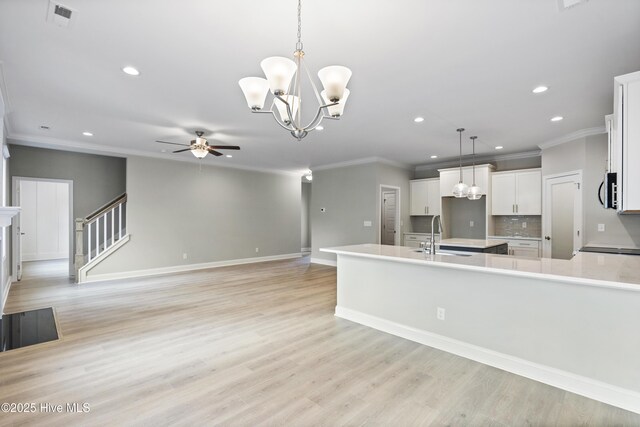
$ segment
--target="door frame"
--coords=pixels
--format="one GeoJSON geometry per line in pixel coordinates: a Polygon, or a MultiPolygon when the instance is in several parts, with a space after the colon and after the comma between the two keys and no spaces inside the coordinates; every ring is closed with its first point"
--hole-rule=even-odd
{"type": "Polygon", "coordinates": [[[574,177],[573,181],[578,184],[578,191],[576,199],[574,203],[574,232],[577,231],[578,235],[574,237],[574,242],[573,249],[574,253],[583,246],[584,231],[583,228],[584,221],[583,202],[583,170],[576,170],[561,173],[546,175],[543,176],[542,196],[542,258],[551,258],[551,241],[545,239],[545,236],[549,236],[551,232],[551,204],[550,195],[547,188],[551,180],[574,177]]]}
{"type": "Polygon", "coordinates": [[[380,184],[377,199],[378,212],[377,231],[377,242],[380,244],[382,240],[382,207],[383,198],[382,195],[383,191],[395,191],[397,196],[396,201],[396,211],[395,226],[396,232],[394,238],[394,246],[400,246],[401,242],[401,187],[383,184],[380,184]]]}
{"type": "MultiPolygon", "coordinates": [[[[75,275],[74,260],[75,243],[74,238],[74,227],[75,223],[74,219],[73,202],[73,180],[31,177],[21,176],[12,176],[12,188],[11,199],[12,205],[15,205],[16,198],[20,182],[24,180],[33,181],[64,183],[68,184],[69,198],[69,276],[71,277],[75,275]]],[[[12,252],[11,275],[11,282],[17,281],[17,267],[20,248],[18,243],[19,235],[17,234],[21,224],[21,214],[20,212],[13,218],[12,237],[12,252]]]]}

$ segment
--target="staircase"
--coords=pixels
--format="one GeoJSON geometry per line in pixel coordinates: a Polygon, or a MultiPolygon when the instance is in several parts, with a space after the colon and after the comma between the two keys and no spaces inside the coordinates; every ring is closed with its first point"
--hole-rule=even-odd
{"type": "Polygon", "coordinates": [[[75,260],[76,282],[81,283],[86,280],[87,272],[104,260],[112,253],[129,241],[130,237],[126,228],[126,207],[127,197],[125,193],[97,210],[85,218],[76,218],[75,223],[75,232],[76,236],[75,247],[75,260]]]}

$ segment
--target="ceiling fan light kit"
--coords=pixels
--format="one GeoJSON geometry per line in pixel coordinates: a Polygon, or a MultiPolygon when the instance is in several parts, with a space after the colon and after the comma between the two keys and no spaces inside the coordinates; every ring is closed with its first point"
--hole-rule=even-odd
{"type": "Polygon", "coordinates": [[[296,49],[293,54],[294,60],[284,57],[270,57],[263,60],[261,66],[266,78],[254,77],[242,78],[239,83],[249,107],[253,113],[265,113],[272,114],[278,124],[299,141],[319,126],[323,119],[338,119],[342,116],[349,91],[346,87],[352,74],[351,70],[345,66],[336,65],[325,67],[318,71],[318,76],[324,89],[321,94],[318,90],[304,61],[304,54],[301,38],[301,0],[298,0],[298,28],[296,49]],[[302,83],[303,73],[308,78],[319,106],[313,119],[306,126],[302,122],[302,83]],[[268,93],[272,92],[273,98],[269,110],[263,110],[268,93]]]}
{"type": "Polygon", "coordinates": [[[180,150],[173,151],[173,153],[178,153],[188,151],[190,151],[196,158],[201,159],[205,157],[210,153],[213,155],[218,157],[224,155],[217,150],[231,149],[229,150],[240,150],[240,146],[222,145],[209,145],[208,141],[204,137],[203,139],[204,132],[200,131],[196,131],[196,139],[191,141],[190,144],[185,144],[162,141],[157,141],[155,142],[166,144],[188,147],[180,150]]]}

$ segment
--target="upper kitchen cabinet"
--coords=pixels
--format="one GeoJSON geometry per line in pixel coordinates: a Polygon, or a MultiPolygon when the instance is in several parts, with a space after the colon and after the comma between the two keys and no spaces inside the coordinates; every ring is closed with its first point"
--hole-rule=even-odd
{"type": "MultiPolygon", "coordinates": [[[[453,168],[449,169],[443,169],[439,170],[440,174],[440,193],[441,197],[453,196],[453,188],[460,180],[459,168],[453,168]]],[[[480,187],[483,194],[487,194],[490,174],[494,167],[493,165],[487,164],[475,165],[475,179],[476,185],[480,187]]],[[[473,185],[473,170],[472,166],[467,166],[462,168],[463,176],[463,182],[469,186],[473,185]]]]}
{"type": "Polygon", "coordinates": [[[410,215],[415,216],[436,215],[440,215],[440,186],[439,179],[423,179],[410,181],[410,215]]]}
{"type": "Polygon", "coordinates": [[[622,213],[640,213],[640,169],[638,165],[640,158],[640,71],[615,77],[613,137],[612,141],[615,146],[613,152],[616,157],[612,163],[612,172],[617,172],[617,210],[622,213]]]}
{"type": "Polygon", "coordinates": [[[492,175],[492,215],[541,215],[541,192],[542,186],[541,173],[541,169],[530,169],[505,172],[497,172],[492,175]]]}

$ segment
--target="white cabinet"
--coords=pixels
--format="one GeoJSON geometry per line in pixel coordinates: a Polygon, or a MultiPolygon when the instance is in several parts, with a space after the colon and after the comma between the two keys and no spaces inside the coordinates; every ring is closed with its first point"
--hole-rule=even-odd
{"type": "Polygon", "coordinates": [[[508,244],[508,254],[514,256],[518,257],[522,257],[541,258],[541,252],[540,241],[536,240],[523,240],[519,239],[517,240],[507,240],[508,244]]]}
{"type": "Polygon", "coordinates": [[[541,173],[540,169],[532,169],[530,170],[524,170],[505,172],[497,172],[492,175],[492,215],[541,215],[541,192],[542,186],[541,173]]]}
{"type": "MultiPolygon", "coordinates": [[[[459,168],[453,168],[440,170],[440,193],[441,197],[453,196],[453,187],[459,182],[460,178],[459,168]]],[[[475,168],[475,179],[476,185],[480,187],[482,194],[487,194],[489,181],[489,176],[493,165],[477,165],[475,168]]],[[[471,186],[473,182],[473,167],[467,166],[462,168],[463,175],[462,173],[463,182],[469,186],[471,186]]]]}
{"type": "Polygon", "coordinates": [[[439,179],[422,179],[420,180],[414,180],[410,181],[410,215],[415,216],[436,215],[440,215],[440,188],[439,179]]]}
{"type": "MultiPolygon", "coordinates": [[[[403,246],[413,247],[415,248],[419,248],[421,242],[429,242],[431,237],[430,233],[404,233],[404,239],[403,246]]],[[[440,234],[435,234],[434,237],[437,244],[440,240],[440,234]]]]}
{"type": "Polygon", "coordinates": [[[612,171],[617,173],[618,196],[617,205],[618,211],[628,213],[640,213],[640,169],[637,165],[640,161],[640,71],[615,78],[614,107],[614,139],[616,159],[614,163],[616,169],[612,171]]]}

